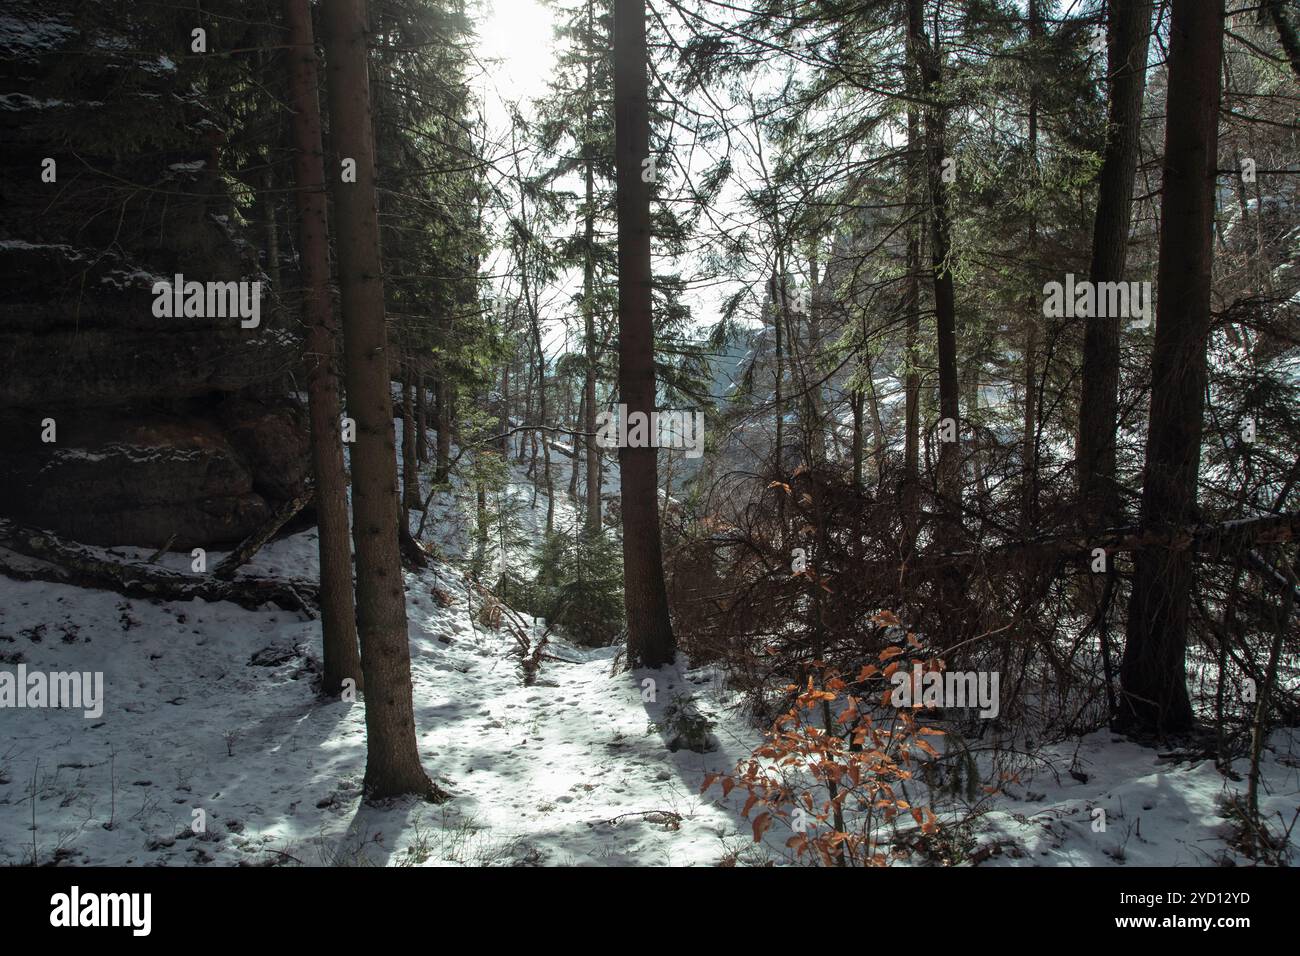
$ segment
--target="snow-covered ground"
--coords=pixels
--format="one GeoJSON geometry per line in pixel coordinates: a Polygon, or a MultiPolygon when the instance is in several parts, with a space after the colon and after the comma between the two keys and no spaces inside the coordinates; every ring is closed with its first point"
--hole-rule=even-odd
{"type": "MultiPolygon", "coordinates": [[[[553,640],[535,686],[524,686],[508,634],[471,626],[465,593],[445,567],[407,578],[417,737],[426,768],[455,799],[443,806],[414,803],[383,811],[359,807],[365,758],[364,705],[320,700],[311,679],[320,651],[317,625],[280,611],[252,612],[224,603],[157,604],[55,585],[4,581],[0,631],[5,662],[34,669],[104,671],[106,707],[97,721],[71,710],[0,711],[6,734],[0,749],[0,862],[51,861],[104,864],[407,862],[712,863],[744,822],[695,795],[704,771],[722,769],[745,752],[746,740],[715,754],[668,753],[659,735],[646,733],[656,707],[642,703],[641,674],[611,673],[612,650],[580,651],[553,640]],[[196,808],[206,813],[206,835],[190,832],[196,808]],[[435,586],[454,597],[445,610],[430,592],[435,586]]],[[[276,543],[261,560],[282,567],[314,550],[313,532],[276,543]]],[[[657,675],[660,701],[685,689],[709,693],[679,675],[657,675]]]]}
{"type": "MultiPolygon", "coordinates": [[[[175,865],[466,864],[708,865],[786,861],[788,832],[774,827],[756,847],[736,793],[724,802],[716,788],[700,796],[704,774],[730,770],[761,739],[718,674],[706,669],[627,673],[616,667],[616,649],[582,650],[551,636],[534,685],[522,680],[515,639],[471,619],[482,601],[467,590],[458,545],[464,535],[458,512],[473,507],[469,496],[444,495],[430,522],[443,559],[406,579],[417,736],[425,767],[453,799],[441,806],[410,800],[379,809],[360,804],[365,757],[364,704],[319,699],[312,681],[321,654],[318,623],[284,611],[202,602],[158,603],[61,585],[0,579],[0,670],[103,671],[106,703],[101,717],[87,720],[80,710],[0,709],[0,863],[175,865]],[[673,697],[688,693],[714,718],[718,749],[708,754],[669,750],[654,724],[673,697]],[[645,679],[656,680],[655,702],[643,701],[645,679]]],[[[976,819],[969,852],[986,865],[1206,865],[1231,857],[1219,799],[1246,786],[1221,776],[1210,761],[1163,763],[1156,752],[1099,732],[1076,744],[1047,747],[976,819]],[[1095,807],[1106,810],[1106,830],[1097,831],[1095,807]]],[[[1292,822],[1300,792],[1300,738],[1276,733],[1265,761],[1265,814],[1292,822]]],[[[306,531],[272,542],[256,556],[248,573],[314,575],[316,532],[306,531]]],[[[567,485],[566,460],[558,456],[557,493],[567,485]]],[[[557,509],[559,524],[573,520],[567,498],[557,509]]],[[[544,520],[545,498],[528,520],[536,527],[544,520]]],[[[169,555],[166,564],[187,569],[186,556],[169,555]]],[[[532,499],[521,478],[511,493],[532,499]]]]}

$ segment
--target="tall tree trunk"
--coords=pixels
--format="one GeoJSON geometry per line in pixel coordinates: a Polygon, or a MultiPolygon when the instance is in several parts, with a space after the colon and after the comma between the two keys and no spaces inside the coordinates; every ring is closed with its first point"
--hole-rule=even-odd
{"type": "MultiPolygon", "coordinates": [[[[630,415],[639,412],[649,419],[656,402],[652,300],[650,189],[643,176],[643,162],[650,157],[645,14],[645,0],[614,0],[614,67],[615,146],[618,235],[619,381],[621,397],[630,415]]],[[[625,606],[628,626],[628,664],[656,668],[675,660],[675,645],[664,578],[658,508],[655,447],[622,447],[619,452],[621,478],[625,606]]]]}
{"type": "Polygon", "coordinates": [[[589,158],[585,169],[585,196],[584,241],[583,310],[585,345],[585,360],[583,388],[586,459],[586,501],[585,528],[590,535],[601,531],[602,522],[600,450],[595,437],[597,423],[596,390],[599,357],[596,343],[594,288],[594,244],[595,240],[594,191],[594,160],[589,158]]]}
{"type": "MultiPolygon", "coordinates": [[[[1148,530],[1184,526],[1195,521],[1204,396],[1206,388],[1206,340],[1209,333],[1221,64],[1224,29],[1223,0],[1173,0],[1170,31],[1168,97],[1161,212],[1158,281],[1159,294],[1152,365],[1152,388],[1142,503],[1142,526],[1148,530]]],[[[1121,724],[1135,729],[1174,733],[1191,727],[1192,713],[1185,681],[1186,636],[1194,558],[1189,551],[1148,548],[1137,551],[1127,623],[1127,645],[1121,669],[1121,724]]]]}
{"type": "Polygon", "coordinates": [[[919,69],[921,92],[926,101],[924,110],[926,158],[930,200],[931,258],[936,320],[936,339],[939,370],[939,412],[941,422],[950,421],[954,430],[953,441],[941,441],[938,456],[938,486],[951,522],[959,521],[961,512],[960,385],[958,372],[954,281],[949,261],[951,227],[949,219],[947,190],[943,177],[946,131],[946,109],[938,101],[941,73],[938,37],[927,39],[924,22],[924,0],[908,0],[909,48],[919,69]]]}
{"type": "MultiPolygon", "coordinates": [[[[1030,267],[1031,290],[1026,299],[1026,323],[1024,333],[1024,412],[1022,438],[1022,527],[1028,529],[1036,522],[1038,506],[1038,478],[1037,441],[1039,412],[1037,398],[1041,310],[1038,306],[1038,289],[1032,288],[1037,271],[1030,267]]],[[[1041,186],[1038,153],[1039,86],[1036,72],[1031,81],[1028,128],[1031,193],[1027,250],[1031,257],[1035,255],[1038,245],[1037,193],[1041,186]]],[[[1028,30],[1034,44],[1035,62],[1039,53],[1038,44],[1043,32],[1039,0],[1028,0],[1028,30]]]]}
{"type": "MultiPolygon", "coordinates": [[[[1152,0],[1111,0],[1108,24],[1108,72],[1110,76],[1109,121],[1100,176],[1089,277],[1093,283],[1122,281],[1125,267],[1133,191],[1138,156],[1147,53],[1151,28],[1152,0]]],[[[1079,429],[1076,449],[1080,510],[1088,527],[1099,528],[1118,525],[1122,521],[1120,491],[1115,481],[1118,412],[1120,316],[1096,316],[1085,320],[1079,429]]]]}
{"type": "MultiPolygon", "coordinates": [[[[905,353],[907,366],[905,374],[905,418],[902,552],[907,555],[913,551],[919,522],[919,490],[920,406],[921,384],[919,365],[921,239],[923,215],[921,208],[921,166],[917,153],[922,149],[918,110],[910,105],[907,112],[908,129],[907,214],[914,220],[908,229],[905,296],[905,353]]],[[[910,78],[915,75],[914,67],[909,69],[909,88],[917,85],[910,78]]]]}
{"type": "Polygon", "coordinates": [[[342,305],[348,409],[358,428],[351,458],[353,485],[353,534],[357,565],[357,613],[366,691],[367,763],[363,786],[370,801],[410,793],[433,798],[439,794],[420,764],[415,732],[403,576],[398,549],[400,512],[397,491],[396,452],[392,410],[390,356],[386,334],[383,272],[380,257],[366,40],[367,28],[364,0],[330,0],[323,5],[331,130],[337,154],[356,161],[356,182],[335,181],[339,277],[342,305]]]}
{"type": "Polygon", "coordinates": [[[318,71],[309,0],[284,0],[284,11],[289,43],[289,90],[295,148],[293,155],[296,205],[299,217],[299,243],[303,317],[306,333],[304,344],[317,519],[323,651],[322,692],[329,695],[339,695],[347,678],[361,686],[362,676],[353,599],[352,557],[349,535],[345,465],[341,437],[338,355],[338,324],[332,308],[330,290],[327,208],[324,176],[318,71]]]}

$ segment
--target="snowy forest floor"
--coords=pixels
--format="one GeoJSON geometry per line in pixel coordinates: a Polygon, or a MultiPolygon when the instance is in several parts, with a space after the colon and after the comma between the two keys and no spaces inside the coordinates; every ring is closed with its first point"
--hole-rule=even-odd
{"type": "MultiPolygon", "coordinates": [[[[407,800],[380,809],[360,803],[365,757],[364,704],[320,699],[313,690],[320,654],[319,625],[280,610],[249,611],[227,603],[158,603],[61,585],[0,580],[0,667],[103,672],[106,701],[102,718],[89,720],[76,710],[0,710],[0,864],[254,865],[705,865],[791,862],[780,826],[755,845],[738,795],[699,794],[704,774],[731,770],[762,738],[743,716],[739,699],[711,669],[627,673],[616,667],[616,649],[581,650],[552,635],[534,685],[524,685],[513,638],[471,620],[480,601],[466,591],[461,547],[472,496],[447,494],[438,499],[430,530],[441,556],[430,569],[407,575],[416,732],[426,769],[453,798],[442,806],[407,800]],[[670,752],[654,724],[675,695],[688,693],[714,718],[719,747],[712,753],[670,752]],[[642,680],[657,680],[656,702],[642,702],[642,680]],[[204,812],[206,833],[192,832],[196,809],[204,812]]],[[[1220,799],[1244,788],[1245,762],[1235,765],[1242,782],[1227,780],[1210,762],[1163,762],[1157,753],[1102,731],[1078,741],[1041,748],[1031,771],[993,798],[969,834],[970,852],[990,865],[1201,865],[1245,861],[1230,850],[1220,799]],[[1092,829],[1096,806],[1106,810],[1106,831],[1092,829]]],[[[1291,823],[1300,794],[1300,734],[1275,733],[1264,762],[1264,814],[1291,823]]],[[[269,543],[244,572],[315,576],[314,529],[269,543]]],[[[556,475],[558,524],[573,520],[563,471],[556,475]]],[[[529,503],[533,485],[517,472],[511,493],[529,503]]],[[[544,494],[529,519],[539,536],[545,513],[544,494]]],[[[163,563],[187,570],[189,556],[168,555],[163,563]]]]}

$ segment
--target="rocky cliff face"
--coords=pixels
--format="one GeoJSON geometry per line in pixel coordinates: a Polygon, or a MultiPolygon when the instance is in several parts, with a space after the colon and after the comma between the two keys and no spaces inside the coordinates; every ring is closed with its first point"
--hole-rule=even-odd
{"type": "Polygon", "coordinates": [[[257,526],[277,503],[300,492],[308,470],[306,416],[287,388],[299,349],[294,334],[285,326],[231,195],[238,182],[221,168],[227,132],[204,102],[199,66],[177,65],[190,40],[184,21],[164,36],[133,27],[131,4],[18,0],[0,13],[0,82],[0,129],[0,270],[5,276],[0,305],[0,513],[92,543],[187,548],[237,540],[257,526]],[[243,328],[239,317],[156,317],[154,284],[178,273],[192,281],[262,281],[260,323],[243,328]]]}

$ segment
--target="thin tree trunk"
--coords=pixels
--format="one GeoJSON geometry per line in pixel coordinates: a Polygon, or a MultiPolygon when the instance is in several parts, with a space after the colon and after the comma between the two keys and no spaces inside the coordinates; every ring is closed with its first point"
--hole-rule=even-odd
{"type": "MultiPolygon", "coordinates": [[[[533,409],[533,386],[531,352],[531,343],[529,349],[529,354],[525,359],[524,365],[526,372],[522,411],[522,422],[527,423],[532,421],[533,409]]],[[[518,448],[515,461],[522,463],[527,459],[528,437],[526,433],[521,432],[518,441],[518,448]]]]}
{"type": "Polygon", "coordinates": [[[479,480],[476,484],[476,537],[481,542],[485,542],[488,536],[489,526],[487,507],[486,485],[479,480]]]}
{"type": "MultiPolygon", "coordinates": [[[[1037,402],[1039,377],[1038,356],[1040,345],[1040,317],[1041,309],[1037,295],[1031,294],[1026,299],[1026,322],[1024,332],[1023,388],[1024,392],[1024,411],[1021,441],[1022,473],[1022,526],[1031,527],[1036,520],[1038,505],[1038,446],[1037,442],[1039,411],[1037,402]]],[[[1036,241],[1036,229],[1031,226],[1031,240],[1036,241]]]]}
{"type": "Polygon", "coordinates": [[[440,795],[421,766],[415,732],[403,575],[398,548],[400,519],[391,392],[391,357],[386,337],[383,271],[379,255],[379,235],[366,41],[367,25],[364,0],[331,0],[323,5],[331,128],[337,155],[356,160],[356,182],[335,181],[337,240],[349,413],[358,427],[351,458],[353,485],[353,533],[357,564],[357,613],[366,689],[367,763],[363,788],[370,801],[411,793],[433,798],[440,795]]]}
{"type": "MultiPolygon", "coordinates": [[[[583,456],[576,436],[574,436],[572,446],[571,471],[568,492],[570,498],[576,506],[578,502],[578,490],[580,483],[580,468],[583,456]]],[[[569,419],[574,422],[574,431],[580,431],[586,416],[586,400],[585,393],[580,392],[577,414],[569,419]]],[[[566,384],[566,394],[570,395],[569,406],[572,407],[571,389],[572,384],[570,379],[566,384]]],[[[585,443],[581,446],[585,449],[585,443]]]]}
{"type": "MultiPolygon", "coordinates": [[[[1221,63],[1224,29],[1222,0],[1173,0],[1170,33],[1169,74],[1158,275],[1159,297],[1152,364],[1152,388],[1142,503],[1142,526],[1151,530],[1194,523],[1206,386],[1206,340],[1209,332],[1221,63]]],[[[1134,555],[1134,581],[1128,610],[1126,650],[1121,668],[1121,723],[1127,727],[1164,733],[1190,729],[1193,717],[1185,681],[1186,637],[1193,570],[1192,554],[1146,547],[1134,555]]]]}
{"type": "MultiPolygon", "coordinates": [[[[784,252],[778,239],[776,256],[777,272],[773,279],[774,324],[775,340],[775,375],[774,390],[775,428],[774,467],[777,475],[784,477],[784,409],[783,386],[785,358],[785,346],[789,318],[784,252]]],[[[784,552],[786,546],[786,499],[778,494],[776,504],[778,521],[779,545],[784,552]]]]}
{"type": "Polygon", "coordinates": [[[966,399],[967,415],[971,423],[972,436],[969,451],[969,458],[975,486],[981,496],[985,495],[988,490],[984,474],[983,448],[979,433],[976,426],[979,420],[979,378],[983,362],[973,357],[968,364],[966,384],[966,399]]]}
{"type": "Polygon", "coordinates": [[[772,293],[775,349],[774,403],[775,419],[775,441],[773,457],[773,464],[778,476],[784,475],[784,436],[783,432],[784,418],[783,386],[782,381],[784,374],[784,330],[786,314],[785,306],[786,302],[783,257],[778,247],[777,260],[778,266],[772,280],[772,293]]]}
{"type": "Polygon", "coordinates": [[[1249,836],[1256,849],[1265,834],[1259,811],[1259,792],[1261,759],[1268,732],[1268,719],[1271,700],[1278,677],[1278,666],[1284,639],[1290,626],[1295,600],[1296,575],[1288,569],[1288,582],[1283,597],[1281,611],[1271,645],[1262,684],[1258,689],[1255,714],[1252,723],[1250,762],[1246,799],[1247,821],[1253,831],[1249,836]]]}
{"type": "Polygon", "coordinates": [[[555,495],[553,474],[551,466],[550,447],[550,441],[543,432],[541,439],[544,465],[543,469],[547,498],[546,519],[545,528],[547,535],[554,531],[555,495]]]}
{"type": "Polygon", "coordinates": [[[415,423],[414,407],[412,391],[412,364],[408,353],[402,357],[402,410],[403,432],[401,455],[402,455],[402,467],[403,507],[408,513],[407,524],[409,528],[409,510],[421,507],[416,446],[418,429],[415,423]]]}
{"type": "Polygon", "coordinates": [[[501,408],[501,420],[500,425],[501,429],[500,450],[503,456],[508,456],[509,452],[511,420],[510,415],[510,360],[507,360],[503,365],[502,377],[501,408]]]}
{"type": "Polygon", "coordinates": [[[887,447],[887,439],[878,396],[875,385],[874,364],[868,352],[867,357],[867,372],[866,395],[875,437],[872,449],[872,457],[874,462],[878,484],[884,472],[887,447]]]}
{"type": "Polygon", "coordinates": [[[822,386],[818,357],[821,353],[821,298],[819,290],[819,277],[820,269],[817,255],[815,250],[809,261],[810,289],[808,299],[808,337],[805,351],[809,359],[804,378],[804,383],[808,418],[807,429],[810,435],[810,456],[813,461],[824,462],[826,458],[826,440],[822,399],[822,386]]]}
{"type": "Polygon", "coordinates": [[[864,489],[863,475],[864,441],[864,406],[865,398],[863,389],[859,387],[851,391],[850,402],[853,424],[851,454],[853,481],[854,489],[860,492],[864,489]]]}
{"type": "MultiPolygon", "coordinates": [[[[544,428],[549,425],[548,418],[546,363],[538,304],[532,289],[528,254],[531,237],[524,181],[517,152],[513,163],[520,192],[520,223],[523,234],[519,244],[521,290],[533,340],[536,357],[536,374],[538,405],[537,423],[544,428]]],[[[554,487],[551,466],[549,440],[544,432],[531,435],[532,459],[528,474],[534,481],[533,506],[537,499],[536,466],[537,447],[540,440],[543,461],[543,474],[547,495],[546,533],[553,532],[554,510],[554,487]]]]}
{"type": "MultiPolygon", "coordinates": [[[[618,245],[619,371],[620,395],[630,414],[640,412],[648,418],[655,408],[655,387],[649,182],[643,179],[643,163],[650,155],[645,0],[614,0],[614,86],[618,245]]],[[[619,454],[621,476],[625,607],[628,627],[628,664],[656,668],[675,660],[675,645],[664,578],[657,497],[656,449],[652,447],[622,447],[619,454]]]]}
{"type": "Polygon", "coordinates": [[[265,217],[264,225],[268,267],[267,272],[272,287],[278,294],[281,289],[281,276],[278,225],[275,201],[275,167],[269,160],[270,150],[268,150],[268,164],[263,173],[263,202],[265,217]]]}
{"type": "Polygon", "coordinates": [[[417,371],[415,377],[415,390],[416,450],[418,462],[426,464],[429,460],[429,452],[427,438],[427,422],[426,377],[423,371],[417,371]]]}
{"type": "Polygon", "coordinates": [[[322,693],[337,696],[349,678],[360,688],[362,675],[353,598],[353,580],[344,455],[341,441],[338,324],[332,308],[330,290],[327,208],[324,176],[318,69],[309,0],[284,0],[284,13],[288,34],[289,90],[295,147],[293,157],[296,205],[299,218],[299,245],[303,317],[306,332],[304,347],[317,517],[323,665],[322,693]]]}
{"type": "MultiPolygon", "coordinates": [[[[1111,80],[1108,129],[1101,168],[1089,276],[1093,283],[1122,281],[1125,268],[1133,191],[1138,156],[1147,53],[1151,28],[1152,0],[1111,0],[1108,22],[1108,70],[1111,80]]],[[[1088,527],[1101,528],[1122,523],[1120,490],[1115,480],[1118,409],[1120,316],[1096,316],[1085,320],[1079,429],[1076,453],[1080,509],[1088,527]]]]}
{"type": "Polygon", "coordinates": [[[536,508],[539,487],[536,479],[538,447],[538,432],[530,431],[528,435],[528,440],[530,449],[529,464],[526,474],[533,483],[533,491],[531,503],[532,508],[536,508]]]}
{"type": "Polygon", "coordinates": [[[444,373],[437,382],[435,391],[436,397],[437,430],[435,450],[435,483],[444,483],[448,481],[450,465],[451,427],[451,401],[450,388],[444,373]]]}
{"type": "MultiPolygon", "coordinates": [[[[545,531],[548,535],[553,531],[554,521],[554,485],[551,461],[549,436],[544,430],[535,434],[534,441],[534,450],[540,442],[543,461],[543,477],[547,498],[545,531]]],[[[548,427],[548,406],[545,389],[545,357],[542,351],[540,333],[540,322],[535,322],[539,363],[539,423],[544,427],[548,427]]]]}

